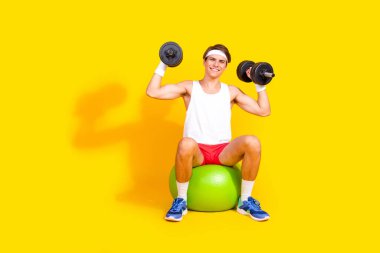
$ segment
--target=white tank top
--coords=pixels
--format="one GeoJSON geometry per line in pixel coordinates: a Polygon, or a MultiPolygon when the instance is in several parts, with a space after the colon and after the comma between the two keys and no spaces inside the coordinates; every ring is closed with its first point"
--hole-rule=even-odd
{"type": "Polygon", "coordinates": [[[225,84],[221,82],[221,88],[218,93],[212,94],[208,94],[204,92],[199,82],[200,81],[193,81],[193,84],[190,102],[187,109],[183,136],[193,138],[198,143],[211,145],[225,143],[229,142],[231,139],[231,109],[229,87],[225,84]]]}

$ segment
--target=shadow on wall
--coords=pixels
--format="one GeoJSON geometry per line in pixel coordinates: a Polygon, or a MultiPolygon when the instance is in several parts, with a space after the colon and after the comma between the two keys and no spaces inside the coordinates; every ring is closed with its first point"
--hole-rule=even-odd
{"type": "Polygon", "coordinates": [[[164,100],[156,100],[148,97],[144,94],[141,100],[140,109],[141,117],[140,121],[133,123],[123,123],[118,126],[106,129],[99,130],[98,124],[104,115],[111,110],[125,102],[127,98],[127,92],[124,86],[117,84],[107,85],[92,93],[85,94],[79,98],[75,112],[75,116],[79,118],[79,124],[74,137],[74,147],[82,149],[96,148],[116,143],[125,142],[130,153],[128,162],[125,166],[128,171],[126,174],[130,176],[133,183],[132,188],[121,193],[117,193],[117,200],[123,202],[132,202],[139,205],[147,205],[151,207],[162,208],[167,208],[171,201],[168,182],[170,169],[173,165],[177,144],[182,135],[182,126],[165,120],[165,117],[168,113],[172,105],[172,101],[164,100]]]}

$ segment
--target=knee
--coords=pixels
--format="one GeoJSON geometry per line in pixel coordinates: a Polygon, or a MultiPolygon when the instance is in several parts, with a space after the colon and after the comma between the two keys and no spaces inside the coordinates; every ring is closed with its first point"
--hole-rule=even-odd
{"type": "Polygon", "coordinates": [[[259,139],[255,136],[254,136],[248,135],[250,136],[245,136],[245,140],[244,143],[247,149],[248,150],[250,151],[261,152],[261,144],[259,139]]]}
{"type": "Polygon", "coordinates": [[[178,152],[180,155],[193,154],[195,149],[197,146],[197,144],[195,140],[191,138],[185,137],[182,139],[181,139],[178,145],[178,152]]]}

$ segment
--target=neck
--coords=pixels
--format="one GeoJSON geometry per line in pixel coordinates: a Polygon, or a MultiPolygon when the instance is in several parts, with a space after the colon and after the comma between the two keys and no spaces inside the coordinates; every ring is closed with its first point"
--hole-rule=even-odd
{"type": "Polygon", "coordinates": [[[201,81],[200,79],[200,84],[205,87],[209,89],[212,89],[219,88],[220,84],[221,84],[219,78],[212,78],[205,76],[201,81]]]}

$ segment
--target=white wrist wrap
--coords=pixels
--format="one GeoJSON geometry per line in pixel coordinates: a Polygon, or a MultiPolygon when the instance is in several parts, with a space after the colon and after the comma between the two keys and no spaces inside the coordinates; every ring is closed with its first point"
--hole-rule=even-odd
{"type": "Polygon", "coordinates": [[[167,65],[165,64],[161,61],[160,62],[156,69],[154,73],[155,73],[161,76],[162,77],[164,76],[166,68],[167,68],[167,65]]]}
{"type": "Polygon", "coordinates": [[[260,92],[266,89],[266,85],[261,85],[255,84],[256,90],[258,92],[260,92]]]}

